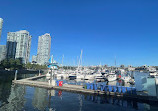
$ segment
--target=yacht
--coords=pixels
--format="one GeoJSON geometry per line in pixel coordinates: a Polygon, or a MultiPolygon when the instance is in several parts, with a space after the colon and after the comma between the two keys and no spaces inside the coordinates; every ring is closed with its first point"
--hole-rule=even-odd
{"type": "Polygon", "coordinates": [[[158,71],[157,73],[156,68],[152,67],[150,67],[148,68],[149,74],[151,77],[155,77],[158,76],[158,71]]]}
{"type": "Polygon", "coordinates": [[[76,77],[77,77],[75,72],[69,72],[68,77],[70,79],[76,79],[76,77]]]}
{"type": "Polygon", "coordinates": [[[91,80],[95,78],[96,77],[92,74],[89,74],[85,75],[84,81],[85,80],[91,80]]]}
{"type": "Polygon", "coordinates": [[[104,81],[105,79],[105,75],[104,77],[105,72],[104,75],[102,72],[98,72],[94,74],[96,82],[97,81],[104,81]]]}
{"type": "Polygon", "coordinates": [[[152,77],[158,76],[158,72],[149,72],[149,75],[152,77]]]}
{"type": "Polygon", "coordinates": [[[114,71],[112,71],[107,75],[106,79],[109,81],[115,81],[117,78],[117,76],[114,71]]]}
{"type": "Polygon", "coordinates": [[[125,82],[129,82],[131,78],[130,76],[122,76],[121,79],[122,80],[125,82]]]}
{"type": "Polygon", "coordinates": [[[84,79],[85,75],[81,74],[77,74],[76,79],[84,79]]]}
{"type": "Polygon", "coordinates": [[[50,77],[51,76],[51,72],[53,77],[53,71],[49,70],[48,71],[46,75],[46,77],[50,77]]]}
{"type": "Polygon", "coordinates": [[[156,68],[149,66],[148,69],[149,72],[156,72],[156,68]]]}

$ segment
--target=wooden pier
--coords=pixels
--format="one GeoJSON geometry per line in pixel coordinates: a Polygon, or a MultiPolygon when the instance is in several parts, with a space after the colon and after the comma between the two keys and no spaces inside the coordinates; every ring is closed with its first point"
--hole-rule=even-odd
{"type": "Polygon", "coordinates": [[[63,86],[54,86],[47,82],[36,81],[34,80],[39,79],[45,77],[45,75],[39,75],[41,76],[37,76],[29,78],[19,80],[15,80],[11,81],[15,84],[28,85],[28,86],[39,87],[48,89],[52,89],[65,91],[79,93],[87,94],[96,95],[105,95],[109,96],[118,97],[132,99],[142,101],[149,101],[158,102],[158,98],[155,96],[149,96],[146,94],[142,92],[137,92],[137,95],[122,94],[121,92],[121,94],[116,92],[110,92],[106,91],[96,90],[85,89],[84,86],[80,85],[73,85],[67,84],[63,84],[63,86]]]}

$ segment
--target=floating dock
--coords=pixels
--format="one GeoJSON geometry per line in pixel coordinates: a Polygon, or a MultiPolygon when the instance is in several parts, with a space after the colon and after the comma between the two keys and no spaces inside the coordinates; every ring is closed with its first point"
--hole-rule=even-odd
{"type": "Polygon", "coordinates": [[[133,95],[131,94],[122,93],[114,92],[105,91],[97,90],[93,90],[84,88],[84,86],[80,85],[76,85],[64,84],[61,86],[54,86],[51,84],[47,82],[35,81],[35,80],[45,77],[45,75],[41,75],[37,76],[24,79],[18,80],[14,80],[12,81],[13,83],[14,84],[29,85],[27,86],[39,87],[48,89],[52,89],[65,91],[72,92],[87,94],[96,95],[105,95],[109,96],[118,97],[124,98],[137,100],[139,101],[143,101],[150,102],[148,101],[158,102],[158,98],[155,96],[148,96],[146,93],[142,92],[136,92],[138,93],[133,95]]]}

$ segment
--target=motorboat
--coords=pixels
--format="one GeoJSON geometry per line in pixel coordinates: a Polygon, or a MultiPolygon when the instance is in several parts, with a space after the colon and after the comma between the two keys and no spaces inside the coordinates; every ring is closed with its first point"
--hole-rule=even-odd
{"type": "Polygon", "coordinates": [[[117,78],[116,74],[110,74],[106,77],[108,81],[115,81],[117,78]]]}
{"type": "Polygon", "coordinates": [[[111,71],[106,77],[107,81],[115,81],[117,78],[117,76],[114,71],[111,71]]]}
{"type": "Polygon", "coordinates": [[[149,72],[149,75],[152,77],[158,76],[158,72],[149,72]]]}
{"type": "Polygon", "coordinates": [[[86,76],[85,74],[84,80],[91,80],[95,78],[96,77],[92,74],[87,74],[86,76]]]}
{"type": "Polygon", "coordinates": [[[129,82],[131,78],[130,76],[122,76],[121,79],[122,80],[125,82],[129,82]]]}
{"type": "Polygon", "coordinates": [[[46,73],[46,77],[50,77],[52,73],[52,77],[53,75],[53,74],[52,70],[48,70],[47,75],[46,73]]]}

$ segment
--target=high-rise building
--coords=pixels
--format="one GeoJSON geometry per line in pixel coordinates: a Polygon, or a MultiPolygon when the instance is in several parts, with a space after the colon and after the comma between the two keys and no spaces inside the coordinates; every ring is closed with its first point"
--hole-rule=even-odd
{"type": "Polygon", "coordinates": [[[1,39],[2,27],[3,23],[3,19],[1,17],[0,20],[0,39],[1,39]]]}
{"type": "Polygon", "coordinates": [[[6,45],[0,45],[0,62],[6,58],[6,45]]]}
{"type": "Polygon", "coordinates": [[[30,35],[28,31],[24,30],[19,30],[21,31],[13,32],[8,32],[7,39],[7,58],[21,58],[23,63],[25,63],[25,64],[29,62],[30,54],[31,40],[32,36],[30,35]]]}
{"type": "Polygon", "coordinates": [[[51,42],[51,38],[50,34],[47,33],[41,36],[39,36],[38,44],[37,59],[37,63],[43,65],[48,63],[50,56],[51,42]]]}

